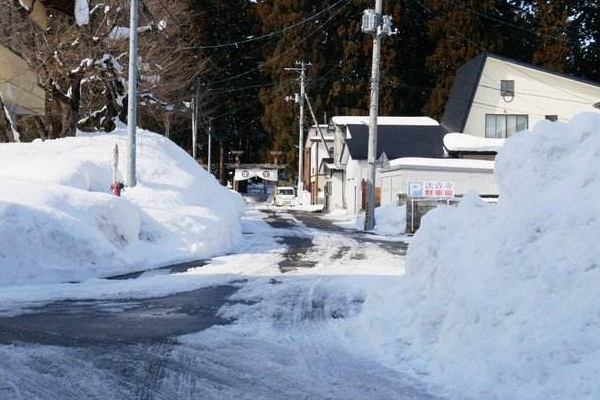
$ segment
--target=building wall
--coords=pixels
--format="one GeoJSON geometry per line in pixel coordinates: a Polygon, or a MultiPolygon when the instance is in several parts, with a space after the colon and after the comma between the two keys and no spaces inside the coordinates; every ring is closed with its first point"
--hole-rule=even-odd
{"type": "MultiPolygon", "coordinates": [[[[326,176],[321,170],[319,174],[318,169],[324,159],[329,157],[328,156],[327,150],[321,141],[317,142],[312,142],[309,151],[310,151],[309,168],[310,176],[309,178],[312,203],[318,203],[322,202],[324,195],[324,191],[326,176]]],[[[331,146],[334,144],[331,141],[331,146]]]]}
{"type": "Polygon", "coordinates": [[[13,114],[44,114],[45,97],[45,93],[37,84],[36,74],[30,69],[25,60],[4,46],[0,45],[0,88],[5,102],[13,114]]]}
{"type": "Polygon", "coordinates": [[[586,111],[598,111],[592,106],[600,100],[600,88],[573,80],[488,57],[478,86],[464,132],[476,136],[485,137],[485,114],[525,114],[529,116],[529,128],[533,127],[537,122],[544,120],[546,115],[557,115],[559,121],[569,121],[574,115],[586,111]],[[500,94],[500,80],[515,80],[515,97],[510,101],[505,101],[500,94]]]}
{"type": "Polygon", "coordinates": [[[331,176],[327,178],[326,182],[330,182],[331,186],[331,193],[327,197],[327,211],[331,211],[344,210],[343,187],[344,189],[344,173],[340,171],[334,171],[331,176]]]}
{"type": "Polygon", "coordinates": [[[348,214],[356,214],[361,210],[362,202],[362,180],[367,178],[367,161],[355,160],[349,157],[346,167],[344,197],[346,207],[348,214]]]}
{"type": "Polygon", "coordinates": [[[451,181],[455,183],[455,195],[464,195],[472,190],[476,190],[482,195],[498,195],[498,187],[492,171],[476,170],[453,170],[442,170],[410,168],[412,169],[383,170],[379,172],[377,181],[381,188],[381,206],[397,201],[397,194],[407,194],[408,182],[437,181],[451,181]]]}
{"type": "Polygon", "coordinates": [[[47,11],[44,5],[40,1],[28,0],[20,0],[21,4],[27,7],[30,11],[29,15],[32,21],[37,24],[40,28],[45,29],[47,28],[47,11]],[[33,9],[31,8],[33,3],[33,9]]]}

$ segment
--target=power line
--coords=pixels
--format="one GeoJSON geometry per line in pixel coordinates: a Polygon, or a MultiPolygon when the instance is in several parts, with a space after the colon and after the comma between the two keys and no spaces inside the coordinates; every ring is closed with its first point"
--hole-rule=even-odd
{"type": "MultiPolygon", "coordinates": [[[[447,23],[447,22],[418,0],[411,0],[435,18],[442,22],[446,26],[463,39],[471,44],[478,49],[484,52],[489,52],[483,46],[477,43],[468,37],[453,26],[447,23]]],[[[578,97],[582,100],[589,101],[588,99],[582,97],[575,93],[570,93],[559,87],[555,87],[545,82],[530,74],[523,69],[516,66],[509,62],[506,62],[506,65],[524,75],[536,81],[552,88],[556,88],[558,90],[570,96],[578,97]]],[[[484,73],[483,75],[492,80],[494,79],[484,73]]],[[[538,108],[538,107],[532,104],[532,107],[538,108]]]]}
{"type": "Polygon", "coordinates": [[[187,47],[183,49],[196,49],[200,50],[213,49],[228,47],[238,47],[244,44],[269,38],[280,35],[290,30],[303,25],[313,20],[323,14],[338,6],[338,5],[347,0],[339,0],[329,7],[322,10],[300,21],[276,31],[254,37],[250,37],[239,41],[212,45],[194,46],[187,47]]]}
{"type": "Polygon", "coordinates": [[[165,10],[173,22],[177,24],[177,26],[181,26],[182,24],[178,21],[176,19],[171,12],[164,4],[162,0],[158,0],[159,3],[162,9],[163,8],[165,10]]]}
{"type": "Polygon", "coordinates": [[[287,54],[293,50],[323,29],[330,22],[349,4],[354,0],[341,0],[345,2],[341,8],[322,24],[312,32],[293,45],[291,46],[281,53],[269,59],[257,67],[252,68],[242,73],[223,79],[210,83],[215,84],[231,81],[254,72],[280,58],[287,54]]]}
{"type": "MultiPolygon", "coordinates": [[[[467,6],[461,5],[453,2],[449,0],[441,0],[446,3],[458,8],[465,10],[474,14],[482,17],[499,23],[508,26],[539,36],[544,36],[567,42],[577,46],[581,44],[578,41],[572,40],[567,37],[558,37],[554,35],[550,34],[542,33],[504,20],[496,17],[491,16],[473,9],[467,6]]],[[[545,24],[538,22],[543,27],[555,29],[560,32],[566,35],[573,34],[577,34],[577,32],[561,31],[558,27],[545,24]]],[[[590,43],[589,46],[594,47],[600,49],[600,47],[594,43],[590,43]]]]}

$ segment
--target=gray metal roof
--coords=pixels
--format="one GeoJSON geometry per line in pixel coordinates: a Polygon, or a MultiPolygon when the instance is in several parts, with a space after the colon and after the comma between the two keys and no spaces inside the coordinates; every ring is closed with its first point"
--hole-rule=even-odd
{"type": "Polygon", "coordinates": [[[463,132],[471,107],[483,70],[487,56],[487,53],[482,53],[458,69],[457,74],[447,101],[443,117],[441,123],[449,132],[463,132]]]}
{"type": "MultiPolygon", "coordinates": [[[[441,126],[400,125],[402,126],[378,125],[377,146],[377,158],[379,158],[384,152],[389,160],[404,157],[429,157],[436,158],[444,156],[443,143],[443,136],[448,132],[441,126]]],[[[368,126],[362,125],[348,125],[347,127],[350,132],[351,138],[346,140],[347,148],[353,160],[366,160],[368,149],[368,126]]]]}

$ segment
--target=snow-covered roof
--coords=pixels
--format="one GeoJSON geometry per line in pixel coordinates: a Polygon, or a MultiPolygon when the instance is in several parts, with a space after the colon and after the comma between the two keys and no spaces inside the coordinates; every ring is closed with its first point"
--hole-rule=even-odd
{"type": "Polygon", "coordinates": [[[496,139],[479,137],[462,133],[449,133],[444,136],[444,147],[450,152],[455,152],[459,151],[468,152],[496,152],[504,145],[505,139],[496,139]]]}
{"type": "MultiPolygon", "coordinates": [[[[378,125],[405,125],[436,126],[440,125],[437,121],[429,117],[397,117],[383,116],[378,118],[378,125]]],[[[334,125],[368,125],[370,117],[368,116],[336,116],[331,119],[334,125]]]]}
{"type": "Polygon", "coordinates": [[[405,157],[392,160],[389,161],[389,170],[407,168],[416,168],[445,169],[476,169],[493,171],[494,167],[494,161],[467,159],[445,158],[427,158],[405,157]]]}
{"type": "MultiPolygon", "coordinates": [[[[311,140],[316,141],[314,140],[320,141],[323,139],[319,133],[314,134],[316,135],[312,135],[308,138],[311,140]]],[[[335,138],[335,136],[330,134],[325,134],[324,132],[323,137],[325,140],[326,141],[333,141],[335,138]]]]}

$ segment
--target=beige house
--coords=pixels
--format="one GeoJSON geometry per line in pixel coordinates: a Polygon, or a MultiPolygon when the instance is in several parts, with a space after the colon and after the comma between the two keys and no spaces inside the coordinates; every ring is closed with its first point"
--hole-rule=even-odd
{"type": "Polygon", "coordinates": [[[442,124],[450,133],[461,133],[485,139],[505,139],[515,133],[532,127],[541,120],[561,121],[567,122],[575,115],[585,111],[597,112],[594,105],[600,101],[600,84],[573,76],[560,73],[515,60],[488,53],[482,53],[459,69],[445,108],[442,124]]]}
{"type": "MultiPolygon", "coordinates": [[[[0,91],[4,102],[10,114],[16,117],[26,115],[43,115],[45,107],[45,92],[37,83],[37,78],[35,73],[20,55],[19,43],[11,39],[16,35],[11,35],[16,28],[14,24],[22,19],[22,15],[12,2],[6,1],[0,1],[0,91]]],[[[20,0],[21,4],[27,11],[31,20],[43,30],[47,25],[47,5],[52,2],[36,0],[20,0]]]]}

